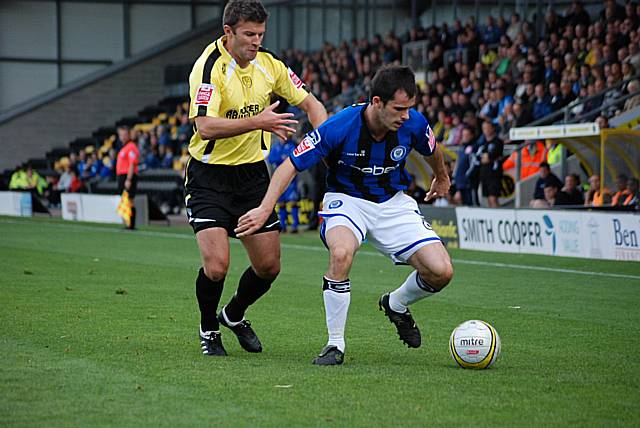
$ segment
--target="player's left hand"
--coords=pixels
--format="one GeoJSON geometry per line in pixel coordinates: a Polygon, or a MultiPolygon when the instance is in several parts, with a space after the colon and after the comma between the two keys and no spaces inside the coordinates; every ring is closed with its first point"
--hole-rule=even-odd
{"type": "Polygon", "coordinates": [[[239,218],[238,225],[234,230],[237,237],[241,237],[251,235],[262,227],[272,211],[260,206],[259,206],[249,211],[239,218]]]}
{"type": "Polygon", "coordinates": [[[439,177],[434,177],[432,181],[431,186],[424,200],[426,202],[434,198],[441,197],[445,197],[448,193],[451,185],[449,177],[446,175],[439,177]]]}

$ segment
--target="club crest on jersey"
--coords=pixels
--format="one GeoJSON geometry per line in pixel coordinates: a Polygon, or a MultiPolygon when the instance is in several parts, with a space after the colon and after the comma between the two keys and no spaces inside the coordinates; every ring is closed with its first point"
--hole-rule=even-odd
{"type": "Polygon", "coordinates": [[[248,88],[251,88],[252,86],[252,80],[250,76],[243,76],[241,80],[243,85],[248,88]]]}
{"type": "Polygon", "coordinates": [[[334,209],[338,208],[343,205],[343,202],[340,200],[333,200],[335,201],[331,201],[328,205],[328,209],[334,209]]]}
{"type": "Polygon", "coordinates": [[[303,154],[315,148],[315,146],[313,142],[309,137],[305,137],[298,145],[294,150],[293,153],[294,157],[298,157],[303,154]]]}
{"type": "Polygon", "coordinates": [[[435,149],[436,145],[436,141],[434,133],[429,124],[427,124],[425,135],[427,137],[429,146],[432,153],[435,149]]]}
{"type": "Polygon", "coordinates": [[[196,94],[195,105],[198,106],[208,106],[212,97],[214,89],[214,85],[205,83],[201,83],[196,94]]]}
{"type": "Polygon", "coordinates": [[[304,84],[301,80],[291,68],[288,68],[288,73],[291,80],[294,86],[298,89],[300,89],[304,84]]]}
{"type": "Polygon", "coordinates": [[[407,149],[403,146],[397,146],[392,150],[390,155],[391,159],[395,161],[399,161],[403,159],[407,153],[407,149]]]}

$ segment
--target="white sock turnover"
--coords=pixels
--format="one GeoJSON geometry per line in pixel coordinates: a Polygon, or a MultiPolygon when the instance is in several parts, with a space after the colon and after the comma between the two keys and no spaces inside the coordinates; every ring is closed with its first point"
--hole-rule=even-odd
{"type": "Polygon", "coordinates": [[[335,281],[324,277],[323,294],[323,298],[325,307],[326,321],[329,336],[328,345],[336,346],[343,354],[345,350],[345,343],[344,334],[350,299],[350,283],[349,279],[342,281],[335,281]]]}
{"type": "Polygon", "coordinates": [[[415,270],[407,277],[404,283],[390,294],[389,299],[389,306],[394,312],[405,313],[409,305],[425,298],[429,297],[434,294],[436,290],[420,278],[415,270]]]}

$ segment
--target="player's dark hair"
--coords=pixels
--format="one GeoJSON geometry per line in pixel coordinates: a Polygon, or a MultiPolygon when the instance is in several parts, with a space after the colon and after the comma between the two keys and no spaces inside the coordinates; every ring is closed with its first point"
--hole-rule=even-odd
{"type": "Polygon", "coordinates": [[[223,18],[223,25],[228,25],[233,28],[241,21],[264,23],[268,17],[268,13],[262,4],[260,0],[232,0],[224,7],[223,18]]]}
{"type": "Polygon", "coordinates": [[[401,90],[405,92],[409,98],[413,98],[416,94],[417,90],[415,80],[415,75],[409,66],[403,66],[391,65],[380,68],[376,73],[371,83],[370,94],[370,101],[375,96],[379,96],[384,105],[395,96],[396,91],[401,90]]]}

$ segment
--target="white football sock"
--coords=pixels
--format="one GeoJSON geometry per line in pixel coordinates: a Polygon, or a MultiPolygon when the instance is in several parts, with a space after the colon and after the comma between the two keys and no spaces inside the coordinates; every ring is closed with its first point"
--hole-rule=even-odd
{"type": "Polygon", "coordinates": [[[344,333],[350,300],[350,282],[348,279],[343,281],[335,281],[324,277],[323,294],[323,298],[325,307],[326,321],[329,336],[328,345],[337,347],[340,351],[344,353],[345,347],[344,333]]]}
{"type": "Polygon", "coordinates": [[[389,299],[389,305],[392,310],[396,312],[402,313],[406,312],[408,306],[418,301],[431,296],[438,291],[425,282],[418,276],[417,271],[414,270],[407,278],[404,283],[390,294],[389,299]]]}

